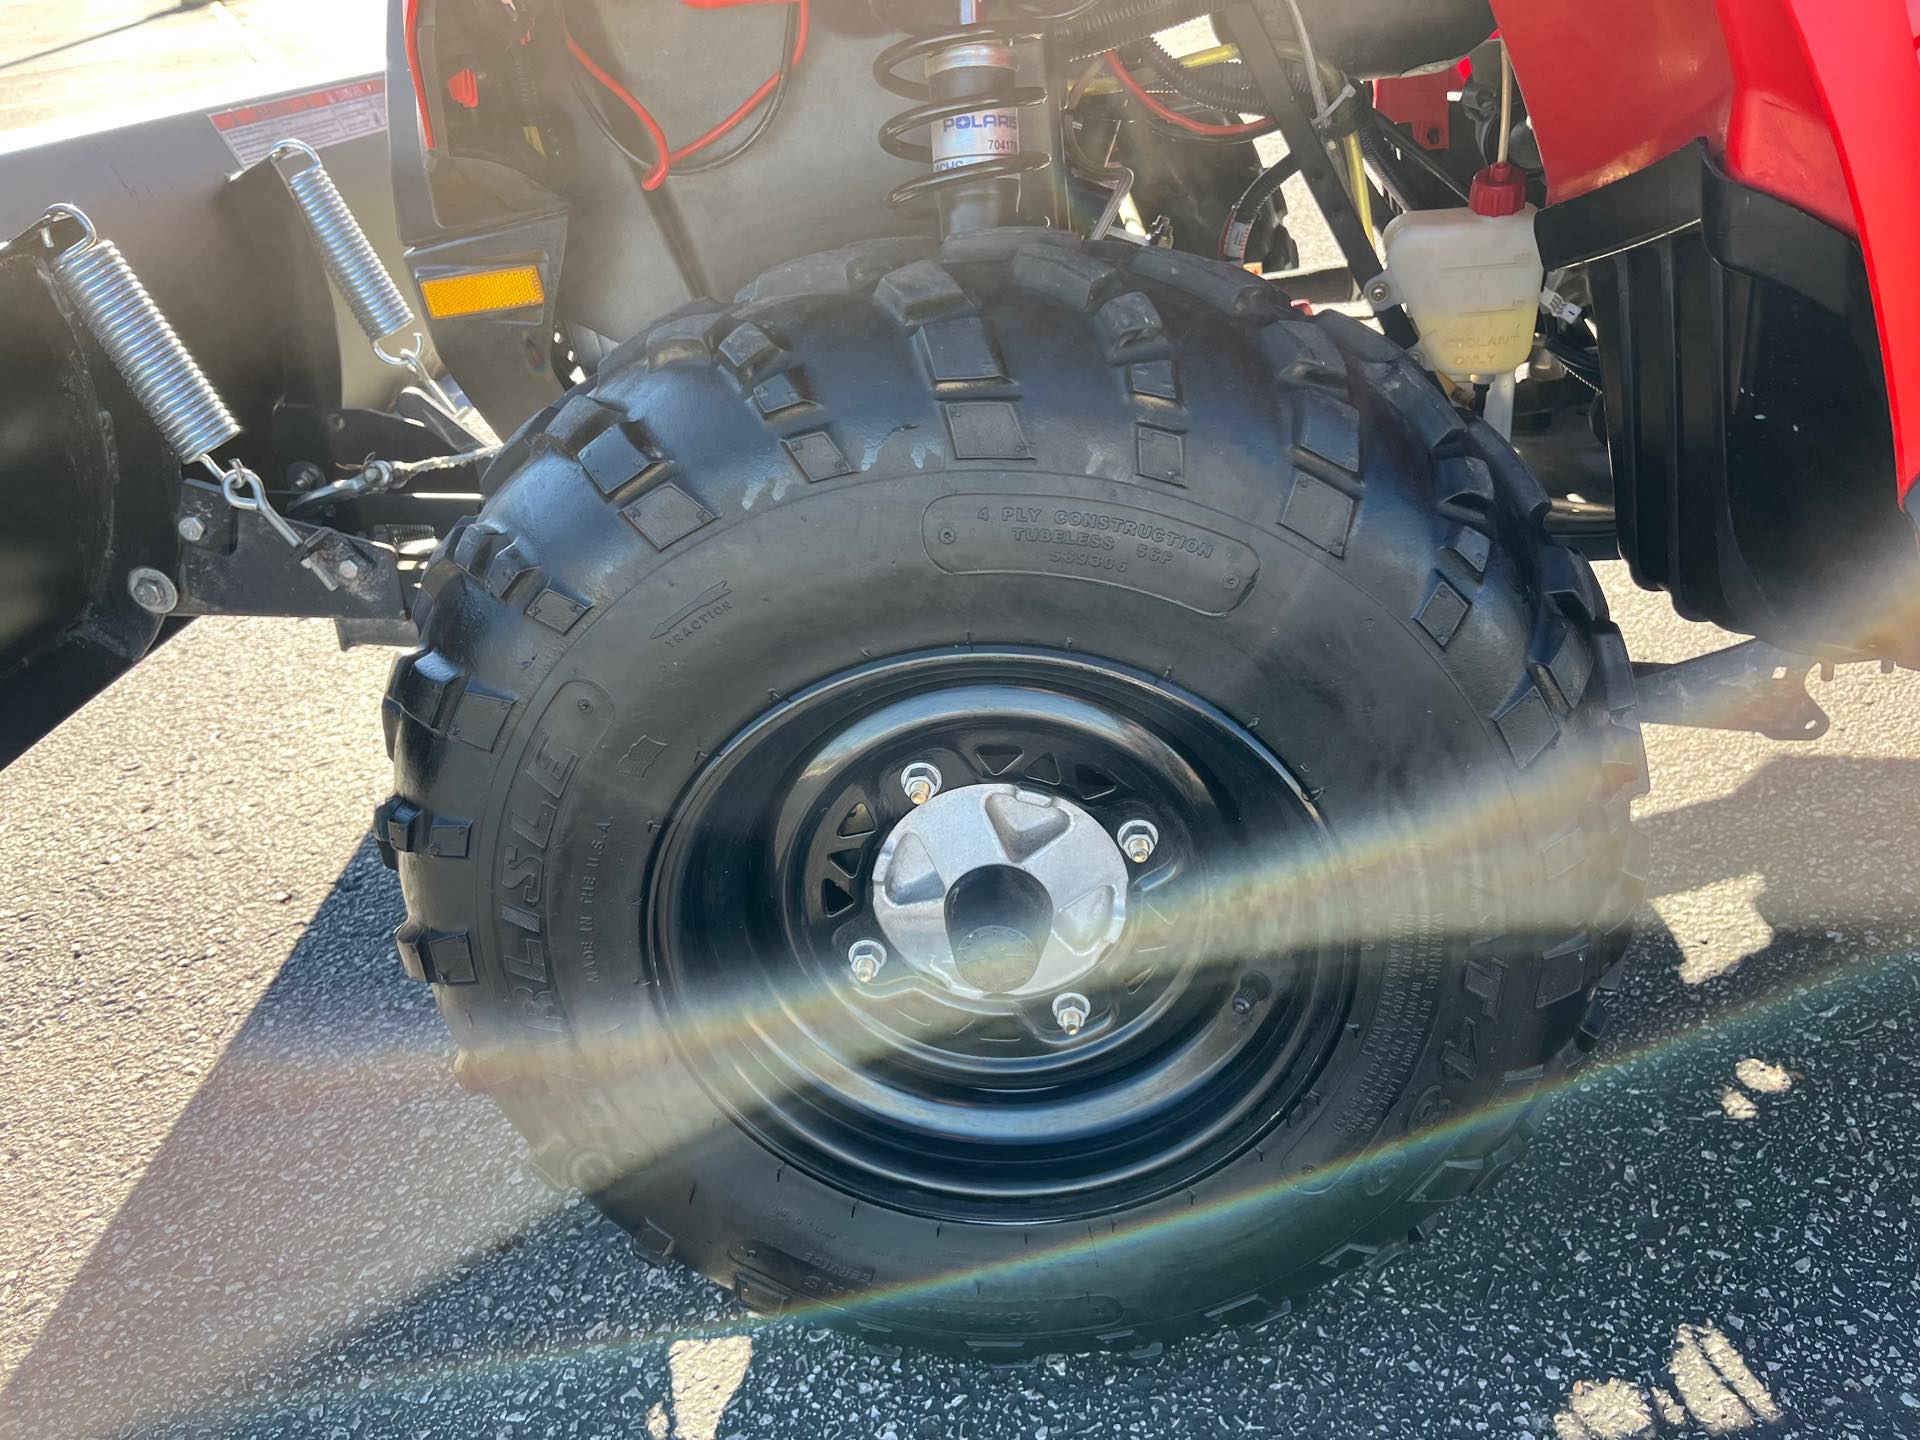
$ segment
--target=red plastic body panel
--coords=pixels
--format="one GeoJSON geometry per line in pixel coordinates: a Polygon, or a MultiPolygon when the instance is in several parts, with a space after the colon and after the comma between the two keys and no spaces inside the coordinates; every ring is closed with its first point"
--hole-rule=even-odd
{"type": "Polygon", "coordinates": [[[1554,201],[1586,194],[1704,137],[1730,176],[1858,235],[1872,285],[1892,413],[1899,490],[1903,500],[1920,475],[1920,0],[1561,0],[1492,0],[1536,129],[1554,201]]]}

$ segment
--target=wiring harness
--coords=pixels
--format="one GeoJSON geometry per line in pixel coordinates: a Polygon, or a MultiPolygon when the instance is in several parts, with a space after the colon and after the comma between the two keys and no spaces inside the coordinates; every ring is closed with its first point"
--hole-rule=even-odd
{"type": "MultiPolygon", "coordinates": [[[[582,96],[590,119],[608,140],[645,172],[640,183],[647,191],[657,190],[676,169],[683,175],[716,169],[741,155],[766,132],[781,107],[792,76],[805,54],[809,31],[811,0],[678,0],[690,9],[719,10],[757,4],[783,4],[789,8],[780,61],[774,71],[727,115],[693,139],[676,147],[645,103],[581,43],[568,19],[565,0],[557,0],[561,34],[577,76],[597,87],[596,94],[618,102],[643,131],[648,152],[638,152],[616,132],[593,95],[582,96]],[[702,154],[750,120],[754,123],[733,145],[716,153],[702,154]]],[[[403,12],[404,49],[423,143],[428,153],[440,148],[427,95],[419,32],[431,0],[406,0],[403,12]]]]}
{"type": "MultiPolygon", "coordinates": [[[[805,55],[810,17],[810,0],[681,0],[681,4],[700,9],[726,9],[752,4],[781,3],[790,6],[781,62],[772,74],[723,119],[690,142],[677,147],[671,145],[662,128],[647,106],[587,52],[568,26],[565,30],[565,45],[580,70],[627,109],[645,131],[654,153],[647,159],[636,154],[602,123],[602,130],[628,157],[647,168],[640,185],[647,191],[659,189],[677,165],[683,174],[714,170],[736,158],[765,133],[779,109],[791,77],[805,55]],[[685,163],[739,127],[757,111],[761,112],[753,128],[733,147],[694,163],[685,163]]],[[[601,123],[605,120],[596,106],[589,102],[588,113],[601,123]]]]}

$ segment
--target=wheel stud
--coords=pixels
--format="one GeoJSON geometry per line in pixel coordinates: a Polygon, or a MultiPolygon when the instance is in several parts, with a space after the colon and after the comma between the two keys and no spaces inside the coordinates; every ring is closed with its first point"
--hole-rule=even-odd
{"type": "Polygon", "coordinates": [[[1131,820],[1122,825],[1116,833],[1117,842],[1130,861],[1136,864],[1144,864],[1154,854],[1159,838],[1157,828],[1147,820],[1131,820]]]}
{"type": "Polygon", "coordinates": [[[1055,997],[1052,1003],[1052,1012],[1058,1026],[1070,1037],[1076,1035],[1087,1022],[1090,1006],[1086,997],[1076,992],[1065,992],[1055,997]]]}
{"type": "Polygon", "coordinates": [[[860,940],[851,945],[847,953],[851,971],[855,980],[862,985],[869,984],[876,978],[886,959],[886,951],[878,942],[871,940],[860,940]]]}
{"type": "Polygon", "coordinates": [[[907,766],[901,773],[900,782],[903,791],[913,805],[918,806],[933,798],[942,788],[943,778],[939,769],[930,763],[916,762],[907,766]]]}

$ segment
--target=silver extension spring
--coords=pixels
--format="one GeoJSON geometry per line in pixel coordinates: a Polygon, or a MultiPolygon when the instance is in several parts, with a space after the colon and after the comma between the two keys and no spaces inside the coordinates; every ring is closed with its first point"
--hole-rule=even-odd
{"type": "Polygon", "coordinates": [[[241,428],[115,245],[99,236],[89,218],[78,208],[60,203],[48,209],[46,220],[68,219],[80,224],[85,238],[62,252],[52,262],[54,277],[183,465],[199,460],[238,436],[241,428]]]}
{"type": "Polygon", "coordinates": [[[302,215],[329,276],[364,333],[375,355],[387,364],[410,369],[426,393],[450,417],[459,411],[432,376],[423,361],[424,337],[416,332],[410,347],[390,355],[381,344],[389,336],[414,324],[416,316],[387,270],[313,148],[303,142],[289,139],[277,143],[268,154],[302,215]],[[278,166],[285,156],[298,156],[306,162],[290,172],[278,166]]]}
{"type": "Polygon", "coordinates": [[[387,271],[314,150],[302,142],[288,140],[273,147],[271,159],[297,153],[309,162],[291,173],[282,171],[282,178],[305,219],[329,275],[369,341],[375,343],[415,322],[414,313],[387,271]]]}

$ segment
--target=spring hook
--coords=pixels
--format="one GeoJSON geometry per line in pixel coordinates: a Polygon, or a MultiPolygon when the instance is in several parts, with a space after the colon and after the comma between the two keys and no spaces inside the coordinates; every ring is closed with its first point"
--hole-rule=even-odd
{"type": "Polygon", "coordinates": [[[238,462],[224,472],[210,462],[206,462],[218,478],[223,499],[235,510],[257,513],[270,529],[294,551],[294,558],[328,591],[338,590],[342,584],[352,584],[367,573],[367,562],[348,540],[326,527],[311,527],[304,536],[269,503],[261,477],[238,462]]]}
{"type": "Polygon", "coordinates": [[[416,317],[327,172],[316,151],[302,141],[288,139],[277,143],[268,154],[307,224],[312,240],[328,273],[366,337],[376,357],[388,365],[409,369],[427,394],[449,415],[457,414],[456,407],[428,371],[424,362],[424,335],[414,332],[411,346],[391,355],[382,345],[390,336],[415,324],[416,317]],[[307,163],[290,172],[278,166],[282,156],[302,156],[307,163]]]}
{"type": "Polygon", "coordinates": [[[257,513],[278,536],[290,546],[298,549],[303,543],[302,537],[267,501],[263,483],[256,473],[237,463],[224,472],[209,460],[208,465],[219,481],[223,497],[233,509],[257,513]]]}
{"type": "MultiPolygon", "coordinates": [[[[888,198],[895,207],[936,195],[944,235],[1007,224],[1017,206],[1019,176],[1046,168],[1052,162],[1046,151],[1021,149],[1019,111],[1046,103],[1044,87],[1015,85],[1015,45],[1038,38],[1036,34],[977,23],[977,5],[964,0],[959,27],[914,35],[885,49],[874,62],[873,77],[886,90],[916,103],[881,126],[878,144],[891,155],[931,166],[932,173],[897,186],[888,198]],[[909,80],[899,70],[909,62],[918,62],[926,80],[909,80]],[[923,128],[929,135],[925,143],[906,138],[923,128]]],[[[912,11],[895,3],[886,11],[897,28],[913,32],[912,11]]]]}
{"type": "Polygon", "coordinates": [[[57,254],[51,265],[57,281],[182,464],[202,459],[240,434],[240,427],[116,246],[99,235],[86,213],[69,204],[57,204],[48,208],[42,224],[65,220],[79,224],[84,238],[57,254]]]}

